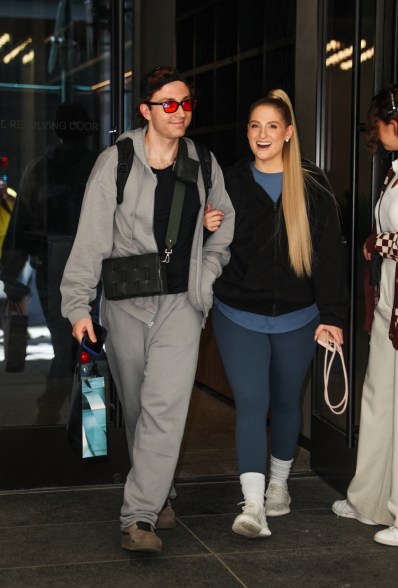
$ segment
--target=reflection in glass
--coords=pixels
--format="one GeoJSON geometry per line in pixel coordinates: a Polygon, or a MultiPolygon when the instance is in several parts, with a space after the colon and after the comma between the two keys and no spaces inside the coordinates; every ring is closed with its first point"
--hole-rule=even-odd
{"type": "MultiPolygon", "coordinates": [[[[363,293],[364,265],[362,246],[371,229],[371,158],[366,149],[365,127],[367,110],[374,86],[375,0],[366,0],[363,4],[361,16],[360,67],[358,93],[359,107],[358,148],[357,177],[358,175],[357,195],[352,193],[352,95],[354,15],[355,9],[354,4],[331,0],[327,5],[327,19],[324,94],[327,100],[324,106],[324,167],[336,196],[341,214],[343,235],[346,243],[347,263],[347,271],[350,271],[352,231],[355,225],[356,239],[355,247],[356,265],[354,278],[355,288],[354,320],[356,325],[354,370],[356,415],[355,424],[359,422],[360,399],[368,354],[368,335],[363,331],[364,313],[364,298],[363,293]],[[355,219],[352,218],[355,206],[355,219]]],[[[343,381],[337,362],[332,375],[332,390],[335,398],[341,397],[343,381]]],[[[335,418],[322,403],[320,410],[321,416],[343,430],[346,426],[345,416],[335,418]]],[[[344,345],[343,350],[347,354],[348,345],[344,345]]],[[[348,337],[346,332],[345,340],[348,344],[348,337]]]]}
{"type": "MultiPolygon", "coordinates": [[[[22,371],[14,373],[4,371],[3,325],[0,320],[0,367],[2,383],[2,404],[0,410],[0,426],[52,425],[66,422],[76,350],[71,334],[71,325],[61,316],[59,285],[76,230],[86,182],[99,151],[109,146],[110,110],[110,37],[108,8],[105,3],[42,0],[36,3],[10,3],[2,8],[2,32],[6,33],[0,52],[1,157],[8,157],[7,185],[16,193],[15,204],[8,229],[4,234],[4,244],[1,261],[0,318],[6,303],[17,303],[28,318],[28,336],[26,361],[22,371]]],[[[131,0],[125,2],[127,38],[131,47],[131,0]]],[[[126,90],[131,90],[131,71],[126,73],[126,90]]],[[[131,70],[130,49],[126,54],[126,68],[131,70]]],[[[128,121],[132,119],[130,106],[126,111],[128,121]]]]}

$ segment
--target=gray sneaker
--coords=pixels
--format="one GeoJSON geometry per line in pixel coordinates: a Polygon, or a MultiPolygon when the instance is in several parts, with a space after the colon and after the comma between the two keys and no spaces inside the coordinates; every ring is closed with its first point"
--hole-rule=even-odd
{"type": "Polygon", "coordinates": [[[245,502],[243,508],[243,512],[235,518],[232,528],[233,532],[251,538],[260,538],[270,536],[271,532],[268,527],[264,510],[257,502],[245,502]]]}
{"type": "Polygon", "coordinates": [[[276,516],[281,516],[290,513],[290,507],[291,499],[286,485],[281,484],[276,482],[269,482],[268,488],[266,492],[265,509],[266,515],[271,517],[276,516]]]}
{"type": "Polygon", "coordinates": [[[162,551],[162,541],[156,534],[153,528],[149,523],[139,521],[129,526],[122,534],[121,547],[130,551],[137,551],[161,553],[162,551]]]}

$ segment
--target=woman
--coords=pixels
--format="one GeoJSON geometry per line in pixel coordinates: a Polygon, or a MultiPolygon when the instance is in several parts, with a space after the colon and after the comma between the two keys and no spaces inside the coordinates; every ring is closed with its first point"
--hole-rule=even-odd
{"type": "Polygon", "coordinates": [[[234,532],[251,538],[270,536],[265,516],[279,516],[289,513],[291,500],[288,492],[287,481],[297,444],[300,422],[300,400],[302,385],[313,355],[317,338],[322,330],[327,330],[340,345],[344,342],[342,329],[346,314],[346,296],[340,230],[336,203],[327,180],[321,171],[312,164],[302,164],[295,120],[290,100],[283,90],[274,90],[251,107],[246,135],[253,157],[232,167],[225,175],[226,187],[235,209],[235,231],[229,263],[215,284],[214,330],[222,359],[235,398],[237,459],[244,501],[243,512],[236,517],[232,528],[234,532]],[[265,475],[267,456],[266,416],[271,407],[271,470],[264,511],[265,475]]]}
{"type": "MultiPolygon", "coordinates": [[[[369,262],[373,253],[377,252],[382,256],[381,277],[378,302],[375,308],[371,331],[369,360],[362,395],[360,428],[356,472],[349,486],[346,500],[335,501],[332,508],[336,515],[355,519],[365,524],[372,525],[382,524],[389,526],[373,535],[375,542],[398,547],[398,406],[397,399],[398,387],[397,356],[398,344],[397,312],[398,302],[397,282],[398,240],[398,211],[396,205],[398,194],[398,159],[395,159],[386,177],[380,198],[375,208],[376,234],[368,238],[363,247],[364,258],[369,262]]],[[[373,98],[368,114],[369,122],[369,149],[374,155],[379,141],[387,151],[398,151],[398,86],[393,86],[384,89],[373,98]]]]}

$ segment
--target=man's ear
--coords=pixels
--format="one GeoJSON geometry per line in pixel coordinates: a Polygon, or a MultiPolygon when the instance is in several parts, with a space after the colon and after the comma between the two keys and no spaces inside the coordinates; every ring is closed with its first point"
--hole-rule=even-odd
{"type": "Polygon", "coordinates": [[[394,133],[397,137],[398,135],[398,120],[394,119],[391,119],[390,123],[393,125],[394,133]]]}
{"type": "Polygon", "coordinates": [[[148,105],[144,103],[142,103],[139,105],[139,109],[141,114],[146,120],[150,120],[151,116],[150,115],[150,109],[148,105]]]}

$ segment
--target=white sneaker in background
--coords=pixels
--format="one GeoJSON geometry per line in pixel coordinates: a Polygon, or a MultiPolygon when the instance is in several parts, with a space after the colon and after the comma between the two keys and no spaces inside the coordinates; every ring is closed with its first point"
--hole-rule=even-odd
{"type": "Polygon", "coordinates": [[[398,546],[398,527],[394,526],[390,527],[377,532],[374,536],[374,541],[385,545],[394,546],[398,546]]]}
{"type": "Polygon", "coordinates": [[[271,532],[268,527],[265,514],[264,508],[260,506],[257,502],[245,502],[242,510],[244,511],[236,517],[233,524],[232,529],[235,533],[251,538],[258,538],[270,536],[271,532]]]}
{"type": "Polygon", "coordinates": [[[266,491],[265,510],[266,516],[281,516],[289,513],[291,500],[288,490],[287,485],[281,483],[275,482],[270,482],[266,491]]]}
{"type": "Polygon", "coordinates": [[[355,519],[364,524],[371,525],[376,525],[379,524],[371,520],[357,512],[351,504],[346,500],[338,500],[333,503],[332,507],[332,511],[338,516],[355,519]]]}

